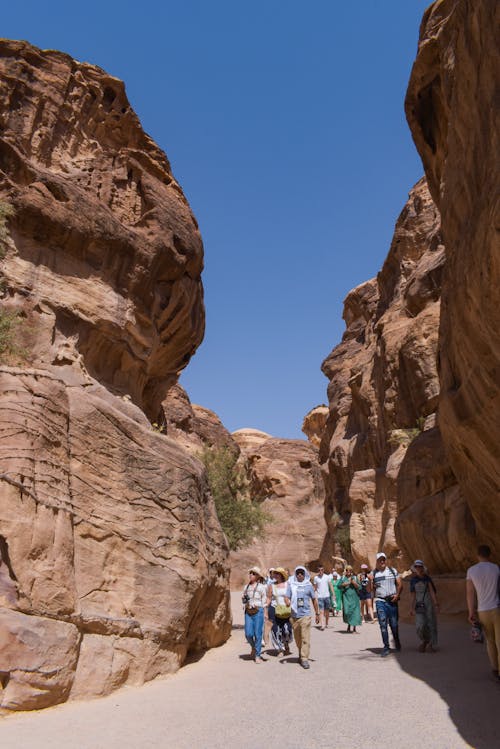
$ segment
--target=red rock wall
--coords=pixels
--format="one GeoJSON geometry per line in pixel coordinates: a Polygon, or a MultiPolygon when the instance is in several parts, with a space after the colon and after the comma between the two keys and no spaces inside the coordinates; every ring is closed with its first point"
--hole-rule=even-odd
{"type": "Polygon", "coordinates": [[[500,67],[498,40],[500,5],[494,0],[442,0],[430,6],[423,18],[417,57],[412,72],[406,99],[406,113],[415,142],[423,161],[431,193],[440,212],[446,257],[446,271],[443,287],[439,336],[440,423],[447,454],[471,512],[478,538],[500,552],[500,352],[500,275],[498,229],[500,222],[498,204],[499,182],[498,157],[499,152],[498,121],[498,71],[500,67]]]}
{"type": "Polygon", "coordinates": [[[189,652],[220,644],[230,635],[228,548],[215,513],[202,465],[171,436],[158,432],[149,422],[163,419],[162,400],[203,337],[204,319],[201,279],[202,245],[196,222],[162,152],[144,133],[125,96],[123,84],[95,66],[77,63],[66,55],[4,40],[0,44],[0,200],[15,208],[2,249],[2,310],[19,312],[18,348],[0,368],[0,655],[0,709],[40,708],[71,698],[105,694],[124,684],[136,684],[179,668],[189,652]]]}
{"type": "Polygon", "coordinates": [[[389,254],[379,275],[350,292],[345,302],[344,315],[346,330],[342,342],[323,363],[323,371],[330,381],[328,389],[330,413],[319,451],[327,488],[327,518],[331,540],[339,554],[348,555],[345,536],[350,536],[351,554],[355,562],[373,564],[376,552],[383,548],[403,569],[416,557],[424,557],[434,573],[454,571],[468,559],[473,522],[443,448],[437,414],[439,387],[436,364],[441,285],[445,257],[441,239],[439,217],[424,179],[413,188],[397,223],[389,254]]]}

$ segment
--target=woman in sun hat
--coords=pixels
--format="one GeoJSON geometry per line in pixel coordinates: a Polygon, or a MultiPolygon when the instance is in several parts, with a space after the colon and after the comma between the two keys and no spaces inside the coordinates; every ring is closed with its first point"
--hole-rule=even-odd
{"type": "Polygon", "coordinates": [[[411,568],[413,574],[410,580],[411,608],[410,615],[415,615],[416,630],[421,643],[419,647],[419,652],[436,652],[438,636],[437,625],[437,612],[439,608],[436,593],[436,588],[422,560],[416,559],[411,568]]]}
{"type": "Polygon", "coordinates": [[[262,639],[265,615],[265,608],[267,604],[267,588],[264,582],[264,577],[259,567],[253,566],[248,570],[249,577],[249,581],[243,590],[242,599],[245,615],[245,636],[251,647],[251,656],[258,664],[262,663],[261,655],[262,639]]]}
{"type": "Polygon", "coordinates": [[[283,567],[278,567],[274,569],[274,583],[268,589],[268,600],[274,608],[274,618],[271,633],[271,640],[274,647],[279,657],[290,654],[289,645],[293,638],[292,626],[290,621],[291,609],[285,602],[285,595],[287,587],[288,573],[283,567]]]}

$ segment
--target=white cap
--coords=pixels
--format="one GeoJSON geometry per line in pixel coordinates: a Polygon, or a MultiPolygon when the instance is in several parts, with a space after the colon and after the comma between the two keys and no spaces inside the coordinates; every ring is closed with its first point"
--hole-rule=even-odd
{"type": "Polygon", "coordinates": [[[381,558],[386,558],[386,554],[384,552],[380,552],[376,554],[376,559],[379,560],[381,558]]]}

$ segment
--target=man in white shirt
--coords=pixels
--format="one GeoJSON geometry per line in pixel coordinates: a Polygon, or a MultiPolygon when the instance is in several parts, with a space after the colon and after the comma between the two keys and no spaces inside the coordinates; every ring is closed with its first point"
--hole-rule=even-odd
{"type": "Polygon", "coordinates": [[[328,575],[325,574],[323,565],[318,567],[318,574],[314,577],[313,584],[317,595],[320,620],[320,629],[323,630],[328,627],[328,623],[331,605],[330,600],[329,579],[328,575]]]}
{"type": "Polygon", "coordinates": [[[466,581],[466,595],[468,610],[468,619],[472,624],[479,620],[485,633],[487,650],[494,677],[500,681],[499,669],[500,661],[500,600],[499,596],[500,582],[500,570],[498,565],[490,562],[491,550],[487,545],[480,545],[477,550],[478,562],[467,570],[466,581]]]}

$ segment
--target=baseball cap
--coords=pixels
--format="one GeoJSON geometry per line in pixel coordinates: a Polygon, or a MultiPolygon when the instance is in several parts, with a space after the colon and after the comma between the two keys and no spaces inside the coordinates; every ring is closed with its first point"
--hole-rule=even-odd
{"type": "Polygon", "coordinates": [[[380,552],[376,554],[376,558],[377,560],[381,558],[386,558],[386,554],[384,552],[380,552]]]}

